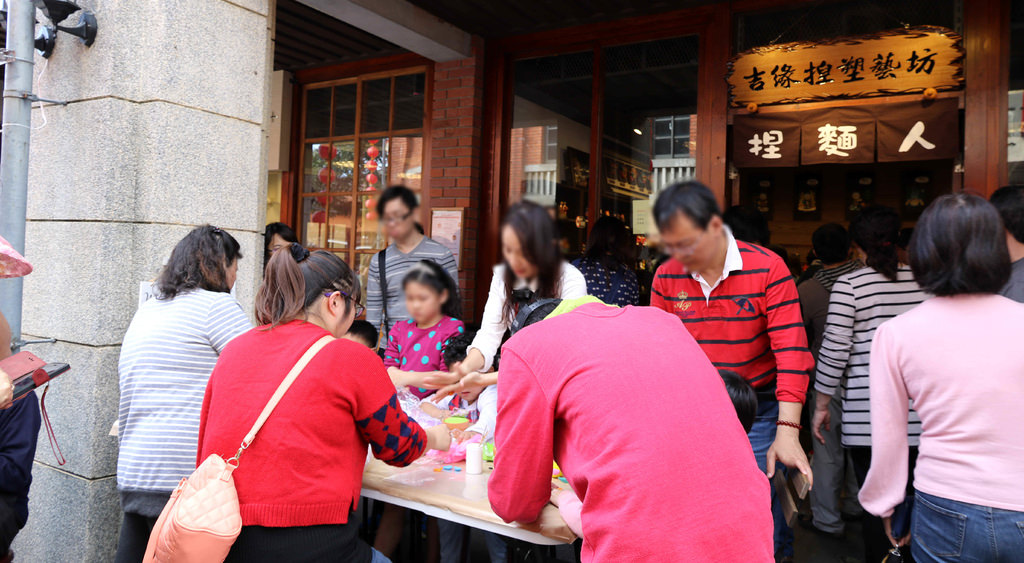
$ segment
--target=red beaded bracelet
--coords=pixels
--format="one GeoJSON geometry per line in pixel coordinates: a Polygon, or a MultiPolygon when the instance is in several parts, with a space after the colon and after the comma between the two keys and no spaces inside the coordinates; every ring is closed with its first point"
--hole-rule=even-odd
{"type": "Polygon", "coordinates": [[[795,428],[799,430],[803,428],[800,424],[782,420],[777,420],[777,426],[785,426],[795,428]]]}

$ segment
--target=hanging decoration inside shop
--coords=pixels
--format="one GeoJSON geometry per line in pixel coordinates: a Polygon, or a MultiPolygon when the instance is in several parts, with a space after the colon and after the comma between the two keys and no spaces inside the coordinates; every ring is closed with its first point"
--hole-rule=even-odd
{"type": "Polygon", "coordinates": [[[321,158],[328,161],[333,159],[337,157],[338,153],[337,149],[333,146],[329,144],[322,144],[318,146],[318,152],[321,158]]]}
{"type": "Polygon", "coordinates": [[[958,103],[957,99],[947,98],[930,101],[919,101],[837,108],[826,108],[795,112],[778,112],[735,116],[733,128],[733,164],[740,168],[792,167],[802,165],[833,163],[865,163],[954,159],[959,152],[959,126],[958,103]]]}
{"type": "Polygon", "coordinates": [[[798,176],[794,192],[794,208],[793,219],[799,221],[821,221],[820,199],[822,184],[822,178],[820,174],[812,173],[810,174],[803,174],[798,176]]]}
{"type": "Polygon", "coordinates": [[[365,177],[368,187],[365,189],[372,191],[376,189],[379,178],[376,172],[379,166],[376,160],[381,153],[378,147],[379,139],[368,140],[370,145],[365,151],[369,160],[363,164],[364,170],[368,172],[365,177]]]}
{"type": "Polygon", "coordinates": [[[846,176],[847,196],[845,210],[845,216],[847,220],[851,220],[855,217],[864,209],[870,206],[874,203],[874,174],[869,172],[850,172],[846,176]]]}
{"type": "Polygon", "coordinates": [[[955,90],[961,89],[964,83],[963,62],[965,52],[960,35],[947,28],[925,26],[898,29],[874,34],[812,42],[798,42],[756,48],[737,55],[728,64],[727,76],[732,106],[739,107],[814,101],[955,90]]]}
{"type": "Polygon", "coordinates": [[[743,201],[752,202],[768,222],[774,219],[774,191],[775,179],[773,174],[750,174],[744,176],[743,201]]]}
{"type": "Polygon", "coordinates": [[[318,174],[318,181],[325,186],[330,186],[336,178],[337,176],[336,172],[329,166],[325,166],[321,168],[318,174]]]}
{"type": "Polygon", "coordinates": [[[603,157],[603,164],[604,180],[607,190],[621,195],[625,195],[634,198],[648,198],[651,193],[651,173],[649,164],[643,164],[627,157],[611,153],[603,157]]]}
{"type": "Polygon", "coordinates": [[[901,208],[903,219],[909,221],[917,220],[936,195],[932,185],[932,173],[928,171],[912,171],[902,174],[902,183],[903,195],[901,208]]]}

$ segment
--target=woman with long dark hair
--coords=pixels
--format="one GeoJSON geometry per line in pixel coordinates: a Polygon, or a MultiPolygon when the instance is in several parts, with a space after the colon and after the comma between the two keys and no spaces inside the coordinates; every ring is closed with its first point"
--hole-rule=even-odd
{"type": "Polygon", "coordinates": [[[583,273],[589,293],[607,304],[621,307],[639,304],[639,285],[637,275],[631,265],[635,262],[635,245],[634,240],[625,223],[615,217],[605,216],[597,220],[590,233],[585,255],[573,262],[573,266],[583,273]]]}
{"type": "Polygon", "coordinates": [[[482,387],[496,383],[496,376],[482,376],[481,373],[490,369],[504,337],[520,308],[540,299],[555,298],[571,299],[587,295],[586,280],[576,268],[563,260],[554,223],[546,209],[535,203],[524,201],[512,206],[507,213],[501,227],[502,263],[495,267],[481,327],[476,336],[466,358],[448,381],[441,378],[427,381],[435,386],[457,383],[461,377],[465,387],[482,387]]]}
{"type": "MultiPolygon", "coordinates": [[[[1024,425],[1024,306],[998,294],[1012,271],[1002,223],[996,208],[975,195],[953,194],[940,197],[924,211],[910,241],[909,258],[917,281],[934,297],[913,310],[882,325],[875,334],[870,363],[872,441],[873,461],[859,497],[865,510],[889,519],[908,491],[916,491],[910,531],[911,551],[916,562],[963,561],[1020,561],[1024,554],[1024,445],[1020,433],[1024,425]],[[920,416],[922,454],[907,488],[909,459],[906,430],[910,400],[920,416]]],[[[893,543],[904,543],[906,538],[889,537],[893,543]]]]}
{"type": "Polygon", "coordinates": [[[119,447],[117,479],[124,514],[115,562],[136,563],[142,560],[151,530],[174,488],[195,469],[199,413],[208,379],[220,355],[229,341],[252,327],[250,320],[229,292],[234,284],[241,252],[239,244],[227,231],[207,225],[194,229],[177,244],[155,285],[157,297],[142,304],[133,319],[123,340],[118,369],[120,392],[118,429],[119,447]]]}
{"type": "Polygon", "coordinates": [[[359,282],[350,268],[337,256],[327,251],[312,252],[294,244],[273,254],[256,300],[257,319],[261,326],[238,337],[223,353],[210,378],[202,408],[198,439],[199,461],[213,454],[230,455],[297,360],[315,343],[328,336],[336,338],[320,350],[286,392],[233,473],[239,499],[243,528],[225,561],[266,562],[314,562],[330,560],[363,563],[388,561],[358,538],[358,519],[352,516],[360,494],[362,476],[368,445],[377,458],[396,466],[407,466],[429,448],[447,450],[451,438],[443,425],[425,430],[406,416],[399,406],[395,389],[377,356],[363,345],[341,338],[361,311],[359,282]]]}
{"type": "MultiPolygon", "coordinates": [[[[872,457],[872,432],[870,406],[869,363],[875,330],[885,321],[911,310],[927,298],[907,265],[900,265],[896,245],[902,224],[897,212],[891,208],[875,206],[864,210],[850,224],[850,235],[861,260],[867,267],[842,276],[835,283],[831,292],[825,330],[818,358],[815,383],[816,401],[811,431],[821,443],[825,443],[820,429],[831,424],[829,404],[844,379],[845,383],[842,401],[841,442],[849,451],[859,487],[863,486],[872,457]]],[[[890,547],[880,518],[866,517],[863,530],[866,561],[881,561],[890,547]]],[[[908,422],[904,427],[909,445],[912,449],[911,458],[915,458],[921,429],[916,413],[911,412],[908,422]]]]}

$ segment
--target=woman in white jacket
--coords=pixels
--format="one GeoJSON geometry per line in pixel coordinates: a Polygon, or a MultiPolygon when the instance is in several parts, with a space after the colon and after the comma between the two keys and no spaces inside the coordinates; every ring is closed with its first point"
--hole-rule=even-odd
{"type": "Polygon", "coordinates": [[[513,322],[520,307],[537,300],[551,298],[572,299],[587,295],[586,280],[580,272],[562,258],[555,225],[545,208],[532,202],[525,201],[511,206],[502,223],[501,238],[503,262],[495,267],[481,325],[465,359],[446,381],[440,379],[428,381],[436,386],[451,385],[440,394],[459,389],[483,387],[497,383],[497,373],[486,373],[492,366],[506,332],[513,322]]]}

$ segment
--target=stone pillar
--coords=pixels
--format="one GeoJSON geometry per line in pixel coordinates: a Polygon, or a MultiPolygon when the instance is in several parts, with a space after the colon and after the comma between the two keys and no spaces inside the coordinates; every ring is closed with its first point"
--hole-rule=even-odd
{"type": "Polygon", "coordinates": [[[66,107],[50,106],[33,112],[26,254],[36,271],[25,280],[24,334],[58,339],[58,343],[27,348],[47,360],[70,362],[72,370],[52,384],[45,404],[68,464],[58,467],[46,436],[41,432],[33,474],[29,522],[13,544],[17,561],[112,561],[119,530],[120,510],[116,487],[117,438],[109,436],[119,400],[117,366],[121,340],[137,307],[139,281],[154,279],[176,242],[194,226],[209,223],[229,230],[243,245],[236,296],[250,312],[261,267],[266,191],[266,138],[271,56],[272,1],[268,0],[79,0],[79,4],[95,12],[100,32],[94,45],[86,49],[77,38],[61,33],[50,61],[36,57],[36,93],[42,97],[70,101],[66,107]]]}

